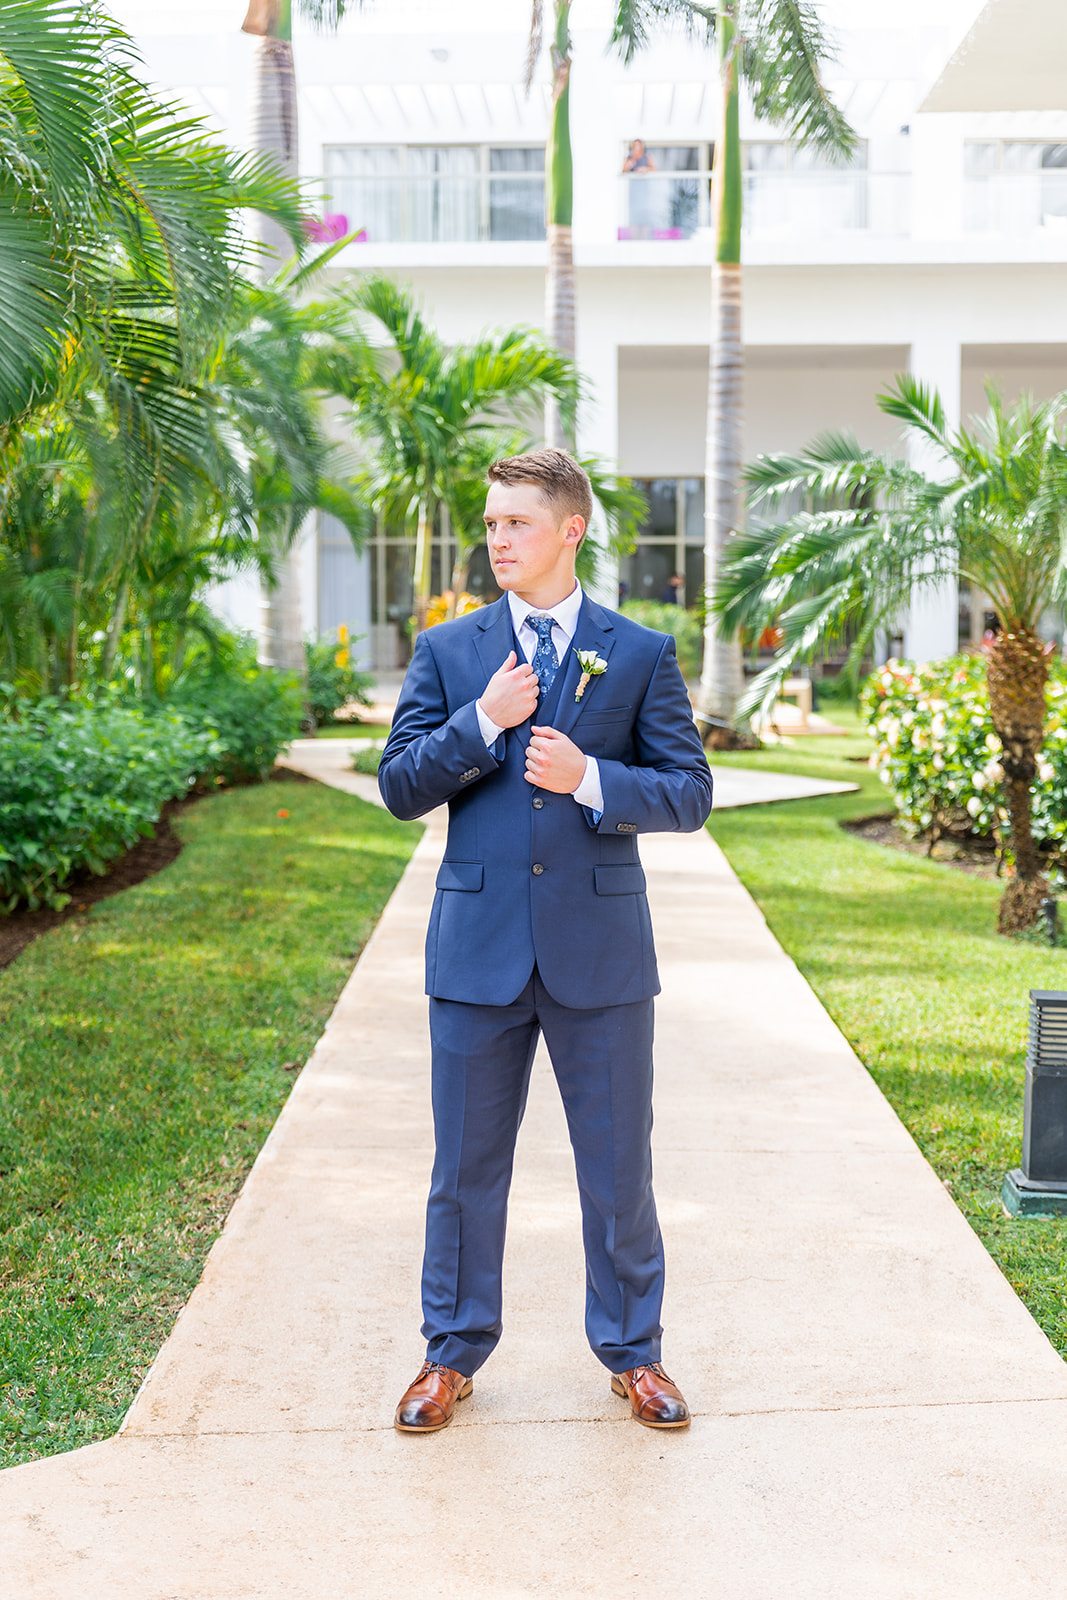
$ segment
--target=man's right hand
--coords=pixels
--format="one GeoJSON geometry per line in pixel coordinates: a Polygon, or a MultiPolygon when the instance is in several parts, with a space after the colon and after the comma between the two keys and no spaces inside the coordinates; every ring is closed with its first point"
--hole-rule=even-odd
{"type": "Polygon", "coordinates": [[[490,679],[478,703],[485,714],[495,725],[503,729],[516,727],[533,715],[539,698],[539,682],[530,665],[524,661],[518,664],[516,652],[512,650],[502,665],[490,679]]]}

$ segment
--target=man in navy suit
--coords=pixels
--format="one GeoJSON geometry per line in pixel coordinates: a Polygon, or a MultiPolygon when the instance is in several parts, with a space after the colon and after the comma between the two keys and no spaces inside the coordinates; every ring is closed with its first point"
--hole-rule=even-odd
{"type": "Polygon", "coordinates": [[[513,1156],[537,1040],[544,1035],[567,1116],[580,1193],[587,1275],[586,1336],[636,1420],[652,1427],[684,1427],[690,1419],[685,1401],[660,1364],[663,1257],[651,1173],[653,997],[660,988],[637,835],[648,831],[695,831],[711,809],[712,783],[670,638],[595,605],[575,580],[575,560],[593,507],[588,477],[572,456],[547,448],[493,465],[485,512],[489,555],[501,600],[419,636],[380,766],[380,791],[393,814],[409,820],[447,802],[450,823],[426,943],[436,1154],[428,1205],[422,1289],[427,1359],[395,1413],[400,1431],[427,1432],[445,1427],[501,1335],[501,1272],[513,1156]]]}

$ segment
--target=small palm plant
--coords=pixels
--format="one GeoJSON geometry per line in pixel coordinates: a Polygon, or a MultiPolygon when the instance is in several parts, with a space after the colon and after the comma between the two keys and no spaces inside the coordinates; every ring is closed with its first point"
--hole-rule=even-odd
{"type": "Polygon", "coordinates": [[[943,466],[943,476],[929,476],[896,456],[864,451],[850,434],[826,434],[798,454],[762,457],[746,471],[750,504],[756,517],[803,505],[784,519],[754,526],[731,542],[713,605],[724,638],[771,626],[781,629],[781,645],[772,665],[755,679],[740,704],[743,713],[769,704],[783,680],[827,641],[851,635],[850,668],[855,675],[879,632],[890,632],[918,592],[954,577],[989,595],[1001,626],[985,650],[993,726],[1002,746],[1005,799],[1015,872],[1002,897],[999,928],[1006,933],[1034,924],[1047,891],[1032,833],[1030,789],[1044,735],[1050,646],[1040,635],[1043,613],[1067,594],[1067,451],[1064,444],[1067,392],[1041,404],[1026,396],[1009,409],[991,388],[988,414],[969,429],[949,430],[939,395],[906,375],[878,400],[882,410],[924,440],[943,466]]]}
{"type": "MultiPolygon", "coordinates": [[[[572,420],[581,385],[573,365],[537,333],[524,327],[489,333],[468,344],[449,346],[422,316],[411,294],[384,278],[371,277],[338,292],[337,305],[346,305],[365,320],[365,337],[356,332],[321,348],[315,380],[323,391],[352,401],[351,426],[370,457],[364,490],[375,511],[394,527],[414,527],[416,535],[414,585],[417,628],[425,628],[431,595],[432,541],[442,506],[447,512],[462,557],[451,586],[456,594],[463,588],[470,550],[485,537],[481,521],[486,469],[492,460],[529,447],[547,398],[553,399],[567,422],[572,420]]],[[[612,537],[623,548],[630,548],[645,502],[625,480],[617,480],[594,462],[586,462],[612,537]]]]}

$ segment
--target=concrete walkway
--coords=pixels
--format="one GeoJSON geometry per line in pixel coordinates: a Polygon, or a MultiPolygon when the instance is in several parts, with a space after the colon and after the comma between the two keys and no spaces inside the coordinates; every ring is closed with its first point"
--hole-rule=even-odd
{"type": "MultiPolygon", "coordinates": [[[[859,784],[803,777],[754,769],[713,767],[716,810],[857,791],[859,784]]],[[[377,741],[355,738],[303,739],[293,741],[281,763],[375,803],[380,803],[376,780],[351,771],[351,755],[356,750],[370,746],[377,741]]]]}
{"type": "Polygon", "coordinates": [[[505,1337],[450,1431],[424,1439],[395,1434],[393,1404],[420,1361],[418,1278],[424,1194],[431,1158],[421,940],[443,836],[439,820],[427,832],[209,1259],[204,1276],[116,1440],[0,1474],[0,1592],[6,1600],[509,1600],[550,1596],[629,1600],[1045,1600],[1062,1593],[1067,1523],[1067,1371],[1007,1285],[706,834],[643,840],[665,983],[658,1013],[657,1188],[668,1253],[666,1360],[696,1411],[691,1431],[667,1436],[636,1427],[584,1345],[579,1213],[562,1115],[546,1063],[539,1061],[520,1145],[507,1264],[505,1337]]]}

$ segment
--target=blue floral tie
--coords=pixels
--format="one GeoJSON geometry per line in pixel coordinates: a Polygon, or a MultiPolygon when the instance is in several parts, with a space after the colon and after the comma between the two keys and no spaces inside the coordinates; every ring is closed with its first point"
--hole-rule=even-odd
{"type": "Polygon", "coordinates": [[[531,663],[532,668],[539,681],[542,700],[548,694],[560,665],[552,638],[553,620],[550,616],[542,614],[529,614],[526,619],[526,625],[533,629],[538,637],[538,644],[531,663]]]}

